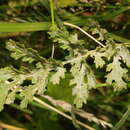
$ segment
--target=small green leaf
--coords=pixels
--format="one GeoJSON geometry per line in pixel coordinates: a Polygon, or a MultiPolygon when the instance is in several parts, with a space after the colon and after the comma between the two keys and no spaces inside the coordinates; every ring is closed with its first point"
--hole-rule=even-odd
{"type": "Polygon", "coordinates": [[[12,78],[14,75],[15,74],[10,67],[4,67],[6,68],[1,68],[0,71],[0,81],[7,81],[7,80],[12,78]]]}
{"type": "Polygon", "coordinates": [[[104,56],[108,61],[115,55],[116,51],[115,43],[114,45],[113,42],[115,41],[111,41],[111,38],[109,41],[108,39],[106,43],[107,45],[104,51],[104,56]]]}
{"type": "Polygon", "coordinates": [[[104,41],[103,40],[105,39],[104,34],[108,32],[104,29],[99,28],[101,29],[99,30],[98,28],[94,28],[93,30],[92,28],[92,34],[95,35],[93,34],[98,34],[99,35],[97,39],[98,40],[104,41]]]}
{"type": "Polygon", "coordinates": [[[55,84],[59,84],[61,78],[64,78],[65,76],[66,69],[61,67],[57,67],[57,72],[52,75],[50,79],[51,82],[55,85],[55,84]]]}
{"type": "Polygon", "coordinates": [[[76,32],[75,34],[71,34],[68,38],[68,40],[69,40],[71,44],[74,44],[77,45],[75,44],[79,45],[83,45],[84,43],[84,41],[83,40],[79,40],[78,38],[78,34],[76,32]]]}
{"type": "Polygon", "coordinates": [[[88,90],[88,85],[85,83],[85,79],[84,78],[86,73],[86,69],[85,65],[80,63],[80,61],[79,61],[73,65],[71,69],[72,76],[75,77],[70,81],[70,85],[74,85],[74,87],[72,93],[74,97],[75,95],[74,104],[76,104],[77,107],[80,108],[82,107],[83,103],[86,103],[86,99],[87,101],[89,91],[88,90]]]}
{"type": "Polygon", "coordinates": [[[9,104],[14,103],[15,98],[16,94],[17,93],[19,89],[17,88],[15,89],[13,89],[13,91],[9,93],[6,100],[6,104],[9,104]]]}
{"type": "Polygon", "coordinates": [[[50,69],[45,68],[47,69],[40,68],[42,69],[37,69],[32,71],[27,75],[27,79],[31,80],[32,84],[33,85],[25,86],[23,87],[25,88],[22,92],[21,90],[20,96],[24,97],[24,98],[21,102],[20,106],[23,108],[26,108],[29,102],[31,102],[33,100],[33,96],[36,94],[40,94],[39,95],[44,93],[46,91],[46,87],[48,83],[48,77],[50,69]]]}
{"type": "Polygon", "coordinates": [[[89,90],[96,87],[96,80],[95,76],[92,71],[93,70],[88,70],[87,73],[87,77],[86,75],[87,79],[87,83],[88,87],[89,90]]]}
{"type": "Polygon", "coordinates": [[[30,78],[32,82],[37,90],[37,94],[42,94],[46,91],[46,87],[48,83],[48,78],[50,70],[51,69],[46,68],[46,69],[41,68],[43,69],[35,70],[31,72],[33,75],[30,74],[30,78]]]}
{"type": "Polygon", "coordinates": [[[127,85],[124,81],[123,78],[126,73],[127,73],[127,69],[121,67],[121,64],[119,60],[121,59],[117,56],[115,56],[112,63],[108,64],[107,66],[107,70],[105,71],[109,72],[106,77],[107,78],[106,82],[109,84],[112,84],[114,81],[114,89],[115,91],[119,91],[122,90],[122,89],[127,87],[127,85]]]}
{"type": "MultiPolygon", "coordinates": [[[[20,59],[21,57],[23,62],[27,62],[31,63],[36,60],[35,59],[33,56],[33,49],[29,49],[31,50],[29,52],[28,48],[25,47],[24,44],[21,44],[10,39],[6,44],[6,48],[10,51],[11,51],[11,57],[15,59],[16,60],[20,59]]],[[[34,51],[34,53],[39,53],[36,51],[34,51]]]]}
{"type": "Polygon", "coordinates": [[[126,63],[127,66],[130,67],[130,53],[128,49],[124,46],[123,46],[120,48],[120,52],[119,50],[118,55],[120,55],[120,57],[121,57],[123,62],[126,63]]]}
{"type": "Polygon", "coordinates": [[[7,97],[9,89],[9,85],[5,83],[0,83],[0,112],[4,107],[4,105],[6,101],[6,97],[7,97]]]}
{"type": "Polygon", "coordinates": [[[24,45],[23,44],[19,44],[19,43],[14,41],[10,39],[6,44],[6,48],[12,52],[11,55],[11,57],[17,60],[21,58],[22,57],[26,56],[26,53],[24,53],[24,45]]]}
{"type": "Polygon", "coordinates": [[[102,57],[104,56],[104,53],[93,52],[91,55],[91,57],[94,57],[94,61],[96,68],[102,68],[105,64],[105,62],[102,57]]]}
{"type": "Polygon", "coordinates": [[[20,93],[20,96],[24,97],[20,104],[20,107],[23,108],[27,108],[28,103],[32,101],[33,101],[33,97],[36,92],[37,88],[33,85],[29,85],[27,88],[20,93]]]}

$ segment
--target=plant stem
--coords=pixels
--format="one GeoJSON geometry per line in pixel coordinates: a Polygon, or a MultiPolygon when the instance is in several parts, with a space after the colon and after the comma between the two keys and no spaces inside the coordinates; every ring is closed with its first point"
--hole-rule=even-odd
{"type": "Polygon", "coordinates": [[[76,28],[77,29],[84,33],[86,35],[94,41],[100,45],[100,46],[105,47],[104,45],[92,36],[81,28],[76,25],[70,23],[64,22],[64,26],[65,25],[76,28]]]}
{"type": "MultiPolygon", "coordinates": [[[[50,0],[50,5],[51,15],[52,25],[53,27],[55,23],[54,18],[55,20],[54,15],[54,4],[53,0],[50,0]]],[[[54,55],[54,51],[55,49],[54,42],[52,46],[52,52],[51,57],[53,60],[54,55]]]]}
{"type": "Polygon", "coordinates": [[[54,19],[54,4],[53,0],[50,0],[50,8],[51,14],[52,26],[55,24],[54,19]]]}
{"type": "Polygon", "coordinates": [[[53,42],[52,49],[51,57],[53,60],[54,56],[55,47],[53,42]]]}
{"type": "MultiPolygon", "coordinates": [[[[52,106],[48,104],[36,97],[32,98],[38,103],[48,108],[53,111],[54,111],[59,114],[72,121],[72,117],[59,110],[52,106]]],[[[92,130],[96,130],[90,126],[87,125],[77,120],[76,120],[78,124],[87,129],[92,130]]]]}

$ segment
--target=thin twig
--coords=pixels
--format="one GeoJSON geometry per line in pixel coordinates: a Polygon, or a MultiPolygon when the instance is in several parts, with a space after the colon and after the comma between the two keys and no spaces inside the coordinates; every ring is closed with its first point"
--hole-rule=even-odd
{"type": "MultiPolygon", "coordinates": [[[[104,128],[109,127],[111,128],[113,126],[111,124],[101,119],[99,119],[96,117],[91,113],[86,112],[80,109],[75,109],[74,112],[76,114],[83,118],[88,120],[91,121],[92,121],[103,126],[104,128]]],[[[40,95],[40,96],[45,98],[46,99],[51,102],[51,104],[55,105],[54,106],[62,108],[63,110],[67,112],[71,112],[72,108],[73,109],[72,105],[67,102],[66,102],[62,100],[58,100],[54,99],[51,97],[47,95],[40,95]]]]}
{"type": "Polygon", "coordinates": [[[7,124],[3,123],[4,122],[0,122],[0,127],[3,128],[11,130],[27,130],[23,128],[21,128],[7,124]]]}
{"type": "Polygon", "coordinates": [[[76,28],[77,29],[84,33],[86,35],[97,43],[103,47],[106,47],[104,45],[92,36],[81,28],[76,25],[66,22],[64,22],[64,26],[65,25],[76,28]]]}
{"type": "MultiPolygon", "coordinates": [[[[54,107],[37,98],[38,97],[34,97],[33,99],[40,104],[52,110],[53,111],[54,111],[59,114],[72,121],[72,117],[68,115],[61,111],[60,111],[54,107]]],[[[87,125],[83,123],[78,120],[77,119],[77,123],[83,127],[90,130],[96,130],[90,126],[87,125]]]]}
{"type": "Polygon", "coordinates": [[[53,42],[52,49],[51,57],[53,60],[54,56],[55,46],[53,42]]]}

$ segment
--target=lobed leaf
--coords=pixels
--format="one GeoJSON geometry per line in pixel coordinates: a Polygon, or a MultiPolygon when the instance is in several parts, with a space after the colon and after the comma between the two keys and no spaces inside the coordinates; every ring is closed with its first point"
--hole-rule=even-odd
{"type": "Polygon", "coordinates": [[[50,80],[55,86],[55,84],[59,84],[60,80],[65,77],[65,75],[66,69],[61,67],[57,67],[57,72],[56,72],[51,76],[50,80]]]}
{"type": "Polygon", "coordinates": [[[121,64],[119,60],[121,59],[117,56],[115,56],[112,63],[108,64],[107,67],[106,71],[109,72],[106,77],[107,78],[106,82],[110,84],[112,84],[114,81],[114,89],[115,91],[119,91],[122,90],[122,89],[127,87],[127,85],[123,79],[124,75],[127,73],[127,69],[126,69],[122,67],[121,68],[121,64]]]}
{"type": "Polygon", "coordinates": [[[9,85],[8,85],[4,83],[0,83],[0,97],[1,95],[0,102],[0,112],[4,107],[4,105],[6,101],[6,98],[8,94],[9,89],[9,85]]]}

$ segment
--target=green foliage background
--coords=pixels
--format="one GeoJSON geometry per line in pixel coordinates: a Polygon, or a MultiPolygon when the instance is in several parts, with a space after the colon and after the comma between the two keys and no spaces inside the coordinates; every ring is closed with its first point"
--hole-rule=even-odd
{"type": "MultiPolygon", "coordinates": [[[[77,119],[90,126],[90,129],[130,129],[129,117],[130,111],[129,103],[130,71],[130,21],[130,0],[119,0],[109,1],[105,0],[101,1],[97,0],[75,0],[71,1],[67,0],[61,1],[63,0],[21,0],[17,1],[13,0],[1,0],[0,3],[0,56],[0,99],[0,120],[5,123],[27,129],[46,130],[57,129],[61,130],[68,129],[80,129],[78,124],[77,119]],[[34,98],[37,98],[62,112],[68,111],[68,115],[72,116],[72,123],[54,112],[49,110],[49,108],[38,103],[34,98]],[[76,116],[79,110],[80,108],[80,112],[91,113],[85,120],[82,120],[80,116],[76,116]],[[68,105],[72,107],[68,110],[68,105]],[[49,96],[48,100],[45,96],[49,96]],[[13,116],[15,113],[16,117],[13,116]]],[[[85,129],[82,126],[81,129],[85,129]]]]}

